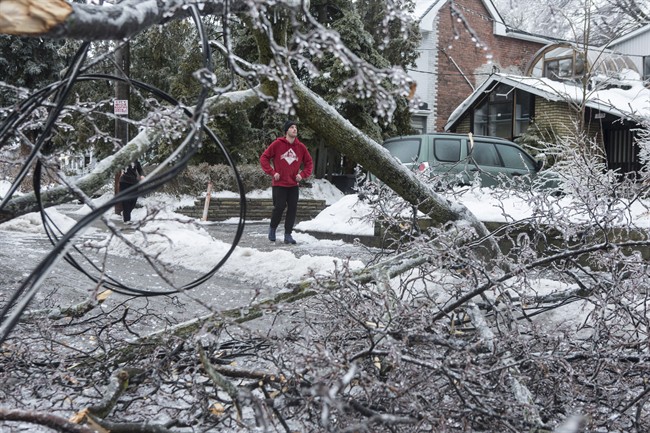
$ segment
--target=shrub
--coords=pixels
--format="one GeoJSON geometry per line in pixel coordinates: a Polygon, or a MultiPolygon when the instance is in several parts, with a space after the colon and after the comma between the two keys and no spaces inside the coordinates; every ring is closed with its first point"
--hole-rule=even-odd
{"type": "MultiPolygon", "coordinates": [[[[163,187],[162,191],[174,195],[200,195],[207,191],[208,182],[212,182],[213,186],[212,191],[238,191],[236,183],[233,169],[227,165],[223,164],[212,165],[205,163],[199,163],[201,164],[188,166],[183,172],[163,187]]],[[[237,168],[246,193],[258,189],[265,189],[271,186],[271,178],[263,172],[258,164],[241,164],[237,168]]]]}

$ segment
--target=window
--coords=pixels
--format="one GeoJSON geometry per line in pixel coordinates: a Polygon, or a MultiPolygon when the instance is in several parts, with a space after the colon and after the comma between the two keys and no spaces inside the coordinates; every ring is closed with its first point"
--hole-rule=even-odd
{"type": "Polygon", "coordinates": [[[575,65],[574,70],[575,75],[579,77],[583,77],[585,72],[585,59],[583,54],[581,53],[576,53],[575,65]]]}
{"type": "Polygon", "coordinates": [[[427,132],[426,129],[426,125],[427,117],[425,116],[419,116],[415,115],[411,117],[411,126],[414,130],[416,134],[423,134],[427,132]]]}
{"type": "Polygon", "coordinates": [[[512,88],[504,84],[499,84],[492,91],[489,96],[476,106],[473,113],[473,132],[477,135],[496,136],[511,139],[524,133],[527,129],[534,114],[534,96],[522,90],[512,88]]]}
{"type": "Polygon", "coordinates": [[[531,158],[520,150],[512,146],[506,145],[507,144],[495,143],[496,147],[505,167],[516,169],[521,169],[529,171],[535,171],[535,162],[531,160],[531,158]]]}
{"type": "MultiPolygon", "coordinates": [[[[548,60],[544,61],[544,76],[553,80],[559,81],[579,75],[574,69],[574,65],[573,56],[568,58],[564,58],[548,60]]],[[[584,62],[580,61],[578,68],[584,71],[584,62]]]]}
{"type": "Polygon", "coordinates": [[[518,137],[523,134],[527,129],[530,123],[530,120],[532,116],[533,106],[533,99],[530,93],[517,89],[515,96],[515,120],[513,134],[504,138],[518,137]]]}
{"type": "Polygon", "coordinates": [[[483,142],[475,142],[474,147],[471,154],[473,159],[478,165],[487,166],[495,166],[497,167],[502,166],[501,161],[495,147],[493,143],[483,142]]]}
{"type": "Polygon", "coordinates": [[[489,94],[488,115],[489,126],[488,128],[489,134],[487,135],[507,138],[512,135],[512,119],[513,111],[514,89],[504,84],[500,84],[489,94]]]}
{"type": "Polygon", "coordinates": [[[650,81],[650,56],[644,56],[643,59],[643,79],[649,81],[650,81]]]}
{"type": "Polygon", "coordinates": [[[573,76],[573,59],[562,59],[558,61],[559,65],[559,77],[564,78],[569,78],[573,76]]]}
{"type": "Polygon", "coordinates": [[[555,80],[558,79],[559,75],[559,64],[556,60],[554,61],[548,61],[544,63],[544,77],[550,78],[555,80]]]}
{"type": "Polygon", "coordinates": [[[458,139],[436,139],[434,142],[434,155],[436,160],[444,162],[458,162],[460,159],[461,141],[458,139]]]}
{"type": "Polygon", "coordinates": [[[489,135],[488,122],[488,102],[486,98],[480,105],[475,108],[474,113],[474,123],[473,132],[478,135],[489,135]]]}
{"type": "Polygon", "coordinates": [[[411,140],[398,140],[385,143],[384,145],[392,155],[398,158],[403,163],[411,163],[418,160],[418,158],[420,151],[421,139],[413,139],[411,140]]]}

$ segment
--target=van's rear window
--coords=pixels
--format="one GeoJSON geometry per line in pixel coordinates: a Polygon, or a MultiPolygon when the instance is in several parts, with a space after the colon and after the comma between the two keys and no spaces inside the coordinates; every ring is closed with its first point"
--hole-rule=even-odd
{"type": "Polygon", "coordinates": [[[420,151],[421,139],[406,139],[404,140],[398,140],[384,143],[384,145],[392,155],[398,158],[403,163],[410,163],[418,160],[418,156],[420,151]]]}
{"type": "Polygon", "coordinates": [[[460,160],[461,148],[461,141],[458,139],[453,139],[444,138],[440,139],[435,139],[434,149],[434,153],[436,160],[446,162],[457,162],[460,160]]]}

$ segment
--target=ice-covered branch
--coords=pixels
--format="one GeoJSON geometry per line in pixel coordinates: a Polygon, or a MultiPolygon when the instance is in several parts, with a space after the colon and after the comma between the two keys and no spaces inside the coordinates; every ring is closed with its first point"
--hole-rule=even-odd
{"type": "MultiPolygon", "coordinates": [[[[224,1],[153,0],[125,0],[116,5],[108,4],[99,5],[95,4],[71,3],[61,0],[1,0],[0,5],[0,33],[22,36],[34,36],[50,38],[62,38],[84,40],[119,40],[130,37],[152,26],[170,20],[188,17],[187,5],[197,5],[203,15],[220,14],[224,11],[224,1]]],[[[235,0],[230,2],[229,8],[231,13],[246,12],[249,7],[249,2],[242,0],[235,0]]],[[[276,4],[282,7],[299,8],[303,2],[299,0],[277,0],[276,4]]]]}

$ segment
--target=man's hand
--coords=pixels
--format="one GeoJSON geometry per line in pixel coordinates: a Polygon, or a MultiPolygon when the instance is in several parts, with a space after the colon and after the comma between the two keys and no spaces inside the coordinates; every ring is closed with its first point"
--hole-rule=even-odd
{"type": "Polygon", "coordinates": [[[279,173],[275,173],[273,176],[273,178],[276,182],[277,181],[280,179],[280,175],[279,173]]]}
{"type": "Polygon", "coordinates": [[[299,182],[303,179],[302,178],[300,174],[299,173],[296,177],[296,181],[299,182]]]}

